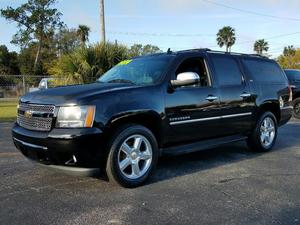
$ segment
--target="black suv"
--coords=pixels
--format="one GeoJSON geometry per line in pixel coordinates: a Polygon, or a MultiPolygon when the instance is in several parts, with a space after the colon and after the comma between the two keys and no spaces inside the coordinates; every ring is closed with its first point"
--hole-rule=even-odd
{"type": "Polygon", "coordinates": [[[218,52],[207,49],[198,49],[157,54],[123,61],[103,75],[94,84],[60,87],[30,93],[20,98],[17,121],[12,130],[13,140],[16,146],[25,156],[42,164],[61,169],[91,171],[95,168],[104,168],[109,180],[126,187],[134,187],[142,184],[153,171],[160,154],[173,154],[188,153],[214,147],[218,145],[237,141],[246,140],[251,149],[262,152],[269,151],[274,145],[277,135],[277,127],[287,123],[292,115],[292,95],[286,75],[275,61],[255,55],[218,52]]]}
{"type": "Polygon", "coordinates": [[[284,70],[287,76],[291,86],[293,90],[293,110],[293,114],[295,118],[300,119],[300,70],[290,69],[286,69],[288,70],[284,70]]]}

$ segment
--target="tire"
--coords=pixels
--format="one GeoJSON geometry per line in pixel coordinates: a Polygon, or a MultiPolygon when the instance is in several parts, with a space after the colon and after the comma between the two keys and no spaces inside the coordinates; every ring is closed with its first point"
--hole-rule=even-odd
{"type": "Polygon", "coordinates": [[[157,163],[158,157],[159,156],[158,145],[155,137],[151,131],[145,127],[138,125],[131,124],[119,128],[114,134],[111,139],[109,146],[109,151],[106,166],[106,171],[109,181],[127,188],[131,188],[141,186],[153,172],[157,163]]]}
{"type": "Polygon", "coordinates": [[[267,152],[271,150],[276,142],[277,136],[278,127],[276,118],[273,113],[269,112],[265,112],[263,113],[262,113],[258,120],[256,125],[252,133],[248,138],[247,143],[250,149],[257,152],[267,152]]]}
{"type": "Polygon", "coordinates": [[[296,98],[293,102],[293,116],[298,119],[300,119],[300,98],[296,98]]]}

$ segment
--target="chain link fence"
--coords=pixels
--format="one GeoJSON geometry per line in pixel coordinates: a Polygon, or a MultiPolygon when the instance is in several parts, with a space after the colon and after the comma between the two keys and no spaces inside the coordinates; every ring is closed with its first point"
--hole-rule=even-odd
{"type": "MultiPolygon", "coordinates": [[[[66,78],[58,78],[40,75],[0,75],[0,100],[11,99],[17,99],[21,96],[29,92],[39,90],[39,87],[46,88],[50,88],[58,86],[62,86],[74,84],[83,84],[83,81],[77,80],[71,80],[71,81],[66,78]]],[[[88,82],[94,82],[99,77],[91,77],[88,82]]]]}
{"type": "Polygon", "coordinates": [[[26,93],[31,91],[38,90],[39,85],[42,79],[46,78],[50,78],[47,76],[43,76],[23,75],[0,75],[0,99],[5,99],[18,98],[26,93]]]}

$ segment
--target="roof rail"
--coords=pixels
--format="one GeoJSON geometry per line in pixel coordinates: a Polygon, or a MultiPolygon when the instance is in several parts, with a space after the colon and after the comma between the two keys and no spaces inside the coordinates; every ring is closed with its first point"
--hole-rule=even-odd
{"type": "Polygon", "coordinates": [[[211,49],[207,48],[194,48],[196,49],[191,49],[176,51],[180,53],[181,52],[187,52],[198,51],[202,52],[207,51],[211,51],[211,49]]]}
{"type": "Polygon", "coordinates": [[[257,54],[249,54],[247,55],[253,56],[265,58],[269,58],[268,57],[263,55],[257,54]]]}
{"type": "Polygon", "coordinates": [[[250,56],[264,58],[269,59],[267,58],[269,57],[265,56],[258,54],[249,54],[243,53],[231,52],[227,52],[215,50],[208,50],[209,52],[223,54],[235,55],[246,56],[250,56]]]}

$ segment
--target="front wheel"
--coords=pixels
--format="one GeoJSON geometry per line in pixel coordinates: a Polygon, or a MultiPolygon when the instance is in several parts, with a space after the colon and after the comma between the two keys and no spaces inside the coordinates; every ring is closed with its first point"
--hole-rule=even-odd
{"type": "Polygon", "coordinates": [[[278,127],[277,126],[277,122],[276,118],[273,113],[269,112],[264,112],[260,117],[252,133],[248,138],[247,144],[248,143],[249,148],[255,151],[262,152],[270,151],[273,147],[275,143],[277,136],[277,131],[278,127]]]}
{"type": "Polygon", "coordinates": [[[136,187],[142,185],[150,175],[153,171],[157,162],[158,156],[158,146],[155,137],[150,130],[142,126],[138,125],[127,125],[119,129],[112,138],[110,146],[109,153],[106,166],[106,172],[109,180],[120,185],[124,187],[136,187]]]}

